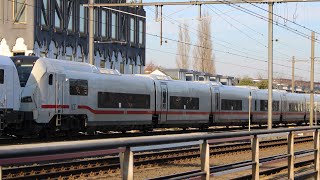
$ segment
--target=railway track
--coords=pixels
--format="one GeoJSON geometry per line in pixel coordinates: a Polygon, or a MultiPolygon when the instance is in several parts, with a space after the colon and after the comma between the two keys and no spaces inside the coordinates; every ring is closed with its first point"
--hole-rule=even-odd
{"type": "MultiPolygon", "coordinates": [[[[144,132],[136,131],[129,131],[125,133],[117,132],[108,132],[106,133],[102,132],[98,132],[97,135],[87,135],[79,133],[79,135],[77,136],[65,137],[67,136],[60,136],[43,139],[33,136],[26,137],[22,138],[18,138],[14,136],[6,136],[0,137],[0,146],[3,145],[29,144],[38,143],[58,142],[62,141],[66,141],[89,140],[96,139],[119,138],[128,137],[151,136],[160,135],[181,134],[199,132],[218,132],[235,131],[246,130],[246,128],[235,126],[237,127],[228,127],[230,128],[220,127],[216,128],[210,127],[211,128],[205,130],[201,130],[194,128],[189,129],[185,130],[167,129],[156,129],[153,131],[145,133],[144,132]]],[[[251,127],[251,129],[264,129],[267,127],[263,126],[258,126],[258,125],[256,126],[251,127]]],[[[292,125],[288,126],[278,126],[279,128],[296,127],[298,127],[295,125],[292,125]]]]}
{"type": "MultiPolygon", "coordinates": [[[[273,168],[266,170],[260,172],[260,175],[266,175],[264,176],[275,174],[287,169],[289,167],[285,165],[284,166],[280,166],[275,168],[273,168]]],[[[303,161],[300,162],[296,163],[295,163],[294,167],[297,168],[306,166],[311,165],[314,163],[314,160],[307,160],[303,161]]],[[[231,180],[248,180],[252,179],[252,176],[250,175],[246,175],[244,176],[238,177],[231,180]]],[[[313,177],[309,175],[311,174],[308,174],[304,175],[300,175],[300,177],[295,179],[303,180],[308,178],[312,178],[313,177]]]]}
{"type": "MultiPolygon", "coordinates": [[[[120,164],[118,155],[113,155],[115,156],[100,157],[88,159],[76,160],[65,162],[34,165],[19,167],[3,167],[3,179],[11,180],[22,179],[34,179],[63,178],[82,178],[106,175],[112,173],[119,172],[120,168],[120,164]]],[[[190,159],[199,157],[199,147],[192,147],[188,148],[171,149],[155,152],[139,153],[135,153],[134,158],[134,165],[138,168],[143,168],[158,165],[169,162],[190,159]]],[[[236,144],[218,145],[211,146],[210,151],[210,155],[226,154],[231,153],[251,150],[251,143],[234,143],[236,144]]],[[[262,140],[260,148],[269,148],[271,147],[287,145],[287,139],[279,139],[281,140],[263,141],[262,140]]],[[[313,141],[312,137],[300,137],[295,139],[295,143],[303,143],[313,141]]]]}

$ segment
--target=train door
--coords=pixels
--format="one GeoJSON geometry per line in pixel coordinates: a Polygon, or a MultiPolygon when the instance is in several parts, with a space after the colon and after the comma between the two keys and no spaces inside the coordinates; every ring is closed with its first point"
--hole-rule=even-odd
{"type": "Polygon", "coordinates": [[[253,121],[259,119],[258,116],[258,114],[254,112],[257,112],[258,110],[258,99],[257,92],[253,90],[254,91],[251,91],[252,100],[251,103],[251,121],[253,124],[253,121]]]}
{"type": "Polygon", "coordinates": [[[284,93],[281,97],[281,109],[280,113],[281,111],[282,121],[285,121],[286,119],[287,113],[286,115],[288,103],[287,100],[287,98],[285,94],[284,93]]]}
{"type": "Polygon", "coordinates": [[[65,95],[64,93],[65,89],[64,85],[65,83],[66,75],[64,74],[55,74],[55,106],[56,122],[56,126],[61,126],[61,117],[63,113],[63,109],[65,108],[64,101],[65,95]]]}
{"type": "Polygon", "coordinates": [[[165,123],[167,120],[168,102],[168,89],[167,84],[161,84],[161,110],[160,119],[160,123],[165,123]]]}
{"type": "MultiPolygon", "coordinates": [[[[13,73],[12,67],[4,66],[0,66],[0,89],[4,90],[1,92],[0,90],[0,109],[2,109],[6,114],[7,109],[13,109],[14,106],[13,97],[14,99],[13,94],[14,90],[13,85],[15,83],[7,83],[9,82],[13,82],[13,73]]],[[[2,130],[4,126],[4,117],[3,119],[0,115],[0,130],[2,130]]]]}
{"type": "Polygon", "coordinates": [[[7,89],[7,85],[10,85],[5,83],[8,81],[6,81],[6,77],[5,68],[4,66],[0,66],[0,89],[4,90],[0,93],[0,107],[1,109],[6,108],[6,97],[7,89]]]}
{"type": "Polygon", "coordinates": [[[220,93],[219,88],[215,88],[214,91],[214,100],[213,105],[214,103],[213,110],[211,111],[215,112],[214,115],[215,113],[214,120],[215,122],[219,121],[220,115],[220,93]]]}
{"type": "MultiPolygon", "coordinates": [[[[6,82],[5,80],[5,76],[4,67],[0,66],[0,89],[3,89],[2,93],[0,95],[0,109],[6,108],[6,100],[5,95],[6,97],[6,90],[7,92],[5,82],[6,82]]],[[[4,126],[4,119],[0,114],[0,130],[3,130],[4,126]]]]}

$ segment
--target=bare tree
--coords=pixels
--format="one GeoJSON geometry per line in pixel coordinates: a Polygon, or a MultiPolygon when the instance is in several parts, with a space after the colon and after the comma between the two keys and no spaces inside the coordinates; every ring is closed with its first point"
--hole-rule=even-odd
{"type": "Polygon", "coordinates": [[[145,74],[149,74],[153,72],[153,71],[158,69],[159,70],[163,69],[162,68],[162,67],[154,63],[153,62],[152,60],[150,63],[146,64],[145,69],[144,67],[144,72],[145,74]]]}
{"type": "Polygon", "coordinates": [[[178,68],[183,69],[188,69],[189,67],[189,59],[190,43],[189,26],[185,23],[184,23],[179,26],[179,41],[177,44],[177,51],[176,64],[178,68]]]}
{"type": "Polygon", "coordinates": [[[216,74],[215,62],[214,61],[215,58],[213,52],[211,34],[211,18],[209,15],[209,13],[205,12],[201,21],[199,22],[198,27],[198,40],[197,45],[194,49],[193,51],[194,57],[193,65],[194,69],[203,72],[211,73],[212,74],[216,74]]]}

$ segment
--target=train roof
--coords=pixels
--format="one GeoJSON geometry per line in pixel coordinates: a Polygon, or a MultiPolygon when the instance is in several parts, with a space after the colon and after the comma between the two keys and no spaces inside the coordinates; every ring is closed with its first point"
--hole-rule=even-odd
{"type": "Polygon", "coordinates": [[[16,64],[23,65],[31,65],[35,63],[39,58],[40,57],[34,56],[24,56],[20,55],[18,56],[14,56],[10,57],[14,63],[14,64],[18,65],[16,64]]]}
{"type": "Polygon", "coordinates": [[[169,76],[164,75],[150,74],[136,74],[134,75],[139,76],[148,77],[154,80],[168,80],[168,81],[173,79],[169,76]]]}
{"type": "Polygon", "coordinates": [[[54,59],[44,58],[40,58],[37,62],[37,64],[42,64],[43,68],[46,68],[46,71],[49,72],[67,72],[74,71],[92,73],[99,73],[100,75],[100,71],[96,66],[81,62],[67,61],[54,59]]]}
{"type": "Polygon", "coordinates": [[[214,86],[223,86],[220,82],[216,81],[194,81],[196,82],[209,85],[214,86]]]}
{"type": "Polygon", "coordinates": [[[240,88],[244,88],[252,90],[259,90],[259,88],[255,86],[234,86],[240,88]]]}
{"type": "Polygon", "coordinates": [[[6,66],[14,66],[14,64],[12,60],[8,57],[6,56],[1,56],[0,54],[0,64],[6,66]]]}
{"type": "Polygon", "coordinates": [[[236,91],[248,92],[252,90],[248,88],[243,88],[235,86],[227,86],[223,85],[219,88],[226,90],[233,91],[238,90],[236,91]]]}
{"type": "Polygon", "coordinates": [[[121,75],[121,74],[118,70],[112,69],[108,69],[98,68],[101,74],[116,75],[121,75]]]}

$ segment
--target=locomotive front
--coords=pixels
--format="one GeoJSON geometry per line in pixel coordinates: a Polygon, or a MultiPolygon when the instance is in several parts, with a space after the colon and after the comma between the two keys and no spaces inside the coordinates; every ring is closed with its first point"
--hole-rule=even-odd
{"type": "Polygon", "coordinates": [[[4,56],[0,56],[0,133],[1,135],[2,131],[6,126],[7,122],[14,118],[14,114],[19,110],[20,106],[20,94],[21,90],[20,88],[19,79],[16,67],[12,60],[8,57],[4,56]]]}

